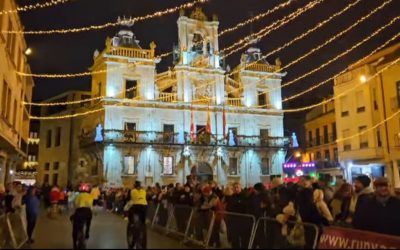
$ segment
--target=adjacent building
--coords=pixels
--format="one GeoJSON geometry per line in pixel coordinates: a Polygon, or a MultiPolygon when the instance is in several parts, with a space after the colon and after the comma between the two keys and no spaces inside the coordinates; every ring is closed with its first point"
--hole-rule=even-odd
{"type": "MultiPolygon", "coordinates": [[[[23,105],[23,102],[30,102],[32,97],[33,79],[30,77],[22,77],[15,72],[20,71],[30,73],[30,70],[25,53],[27,46],[23,35],[19,34],[10,34],[0,33],[0,185],[13,181],[16,169],[22,167],[26,157],[27,143],[29,135],[29,106],[23,105]]],[[[0,15],[0,30],[22,30],[23,28],[17,13],[11,13],[6,15],[0,15]]],[[[13,9],[17,9],[17,3],[13,0],[0,0],[0,11],[13,9]]]]}
{"type": "Polygon", "coordinates": [[[373,177],[388,176],[395,187],[400,187],[399,175],[400,143],[400,118],[398,114],[400,98],[400,67],[398,63],[374,77],[375,74],[398,58],[400,54],[400,43],[374,54],[367,59],[355,65],[350,66],[348,72],[335,78],[334,95],[338,97],[335,103],[339,158],[341,164],[346,170],[346,177],[350,180],[361,174],[366,174],[373,177]],[[389,119],[386,123],[381,122],[389,119]]]}
{"type": "Polygon", "coordinates": [[[342,178],[344,177],[344,173],[339,161],[338,149],[336,141],[337,137],[336,132],[336,122],[334,101],[333,100],[325,104],[314,108],[306,114],[305,125],[304,123],[306,140],[305,147],[305,152],[303,155],[303,162],[315,162],[318,172],[322,174],[328,174],[334,177],[342,178]]]}
{"type": "MultiPolygon", "coordinates": [[[[91,97],[103,97],[100,102],[92,102],[90,110],[100,110],[96,113],[81,119],[80,136],[80,148],[73,160],[75,168],[71,172],[70,178],[74,183],[85,179],[94,182],[105,182],[111,186],[132,185],[135,180],[140,180],[146,185],[157,183],[185,182],[189,176],[205,180],[213,179],[222,184],[229,182],[238,181],[247,186],[266,180],[273,174],[281,174],[285,155],[285,140],[283,130],[283,117],[280,84],[285,73],[280,72],[280,63],[271,64],[264,60],[260,60],[261,50],[255,47],[248,49],[242,56],[240,64],[229,75],[220,65],[221,58],[219,53],[218,32],[219,23],[215,17],[211,20],[198,8],[188,17],[182,13],[177,22],[179,43],[174,52],[175,63],[169,71],[157,75],[156,66],[160,59],[155,56],[156,44],[151,43],[148,49],[143,48],[132,32],[128,29],[121,30],[115,37],[106,39],[106,48],[101,52],[95,50],[92,71],[106,70],[106,73],[93,75],[91,97]]],[[[66,174],[61,154],[67,152],[61,149],[54,159],[45,159],[41,156],[54,154],[40,152],[39,162],[46,165],[49,181],[54,181],[53,164],[58,161],[58,169],[66,174]]],[[[62,124],[54,126],[52,130],[41,127],[41,138],[54,137],[55,129],[62,124]]],[[[68,132],[62,135],[68,138],[68,132]]]]}
{"type": "MultiPolygon", "coordinates": [[[[66,119],[41,120],[39,134],[39,154],[37,159],[38,163],[38,173],[37,180],[39,184],[48,183],[52,185],[56,184],[62,187],[66,187],[69,183],[69,176],[73,176],[73,171],[78,171],[77,164],[78,161],[74,157],[79,149],[79,136],[82,119],[78,118],[70,118],[66,119]]],[[[80,112],[91,102],[83,102],[78,104],[70,105],[43,106],[40,111],[40,116],[56,116],[60,117],[80,112]]],[[[90,98],[90,92],[80,91],[69,91],[64,93],[43,101],[43,104],[48,103],[78,101],[84,99],[90,98]]],[[[87,119],[88,117],[82,118],[87,119]]]]}

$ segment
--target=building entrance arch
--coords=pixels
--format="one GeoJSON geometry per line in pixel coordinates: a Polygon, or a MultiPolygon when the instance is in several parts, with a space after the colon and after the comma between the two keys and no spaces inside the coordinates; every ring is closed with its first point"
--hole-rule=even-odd
{"type": "Polygon", "coordinates": [[[192,175],[196,176],[199,181],[212,181],[213,179],[213,172],[212,168],[210,164],[206,162],[199,162],[196,166],[192,167],[191,172],[192,175]]]}

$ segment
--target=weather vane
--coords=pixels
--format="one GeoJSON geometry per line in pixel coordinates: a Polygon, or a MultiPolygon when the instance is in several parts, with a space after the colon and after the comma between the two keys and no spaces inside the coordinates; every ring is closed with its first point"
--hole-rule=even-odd
{"type": "Polygon", "coordinates": [[[124,26],[131,27],[133,26],[135,21],[134,20],[133,18],[126,19],[126,18],[124,15],[122,19],[119,15],[118,20],[118,22],[119,24],[124,26]]]}

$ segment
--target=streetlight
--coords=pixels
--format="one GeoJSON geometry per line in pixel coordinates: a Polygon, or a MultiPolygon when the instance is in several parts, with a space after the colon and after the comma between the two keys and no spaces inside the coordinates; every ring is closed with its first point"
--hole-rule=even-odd
{"type": "Polygon", "coordinates": [[[31,48],[27,48],[24,53],[26,53],[24,54],[28,56],[32,54],[32,49],[31,48]]]}
{"type": "Polygon", "coordinates": [[[365,83],[367,81],[367,77],[365,75],[361,75],[360,77],[360,81],[363,83],[365,83]]]}

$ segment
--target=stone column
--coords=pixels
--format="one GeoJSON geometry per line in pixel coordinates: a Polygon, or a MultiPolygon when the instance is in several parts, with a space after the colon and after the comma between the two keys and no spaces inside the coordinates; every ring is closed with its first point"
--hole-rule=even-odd
{"type": "Polygon", "coordinates": [[[2,183],[5,187],[6,183],[5,182],[6,172],[6,168],[5,163],[6,165],[6,159],[2,157],[0,157],[0,186],[2,183]]]}
{"type": "Polygon", "coordinates": [[[393,169],[393,181],[392,185],[393,183],[393,188],[400,188],[400,178],[398,162],[395,160],[393,160],[393,165],[392,163],[393,169]]]}

